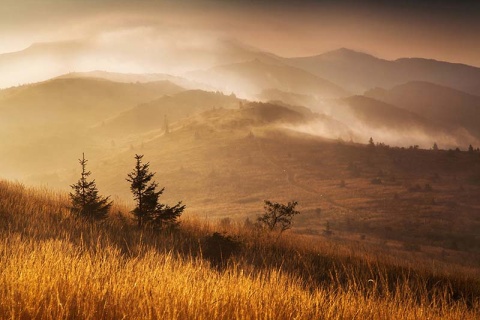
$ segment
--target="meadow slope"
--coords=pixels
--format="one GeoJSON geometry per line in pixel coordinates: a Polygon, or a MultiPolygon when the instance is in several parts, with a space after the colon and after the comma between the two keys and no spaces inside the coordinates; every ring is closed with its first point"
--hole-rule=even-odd
{"type": "Polygon", "coordinates": [[[68,212],[68,200],[65,194],[56,194],[44,189],[30,189],[18,184],[2,181],[0,187],[0,316],[7,319],[72,319],[76,318],[93,319],[123,318],[128,319],[320,319],[477,319],[480,314],[480,286],[476,271],[440,270],[418,266],[414,268],[396,264],[388,258],[326,242],[320,243],[289,233],[279,236],[243,226],[227,225],[220,226],[184,219],[178,231],[158,232],[137,229],[128,218],[128,209],[117,205],[108,220],[99,225],[73,219],[68,212]],[[241,246],[229,259],[217,260],[206,254],[210,250],[208,240],[214,230],[229,233],[241,246]]]}

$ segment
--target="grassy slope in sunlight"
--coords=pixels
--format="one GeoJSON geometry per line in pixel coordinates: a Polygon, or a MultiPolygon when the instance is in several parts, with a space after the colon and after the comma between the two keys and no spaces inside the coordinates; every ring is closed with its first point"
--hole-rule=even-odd
{"type": "MultiPolygon", "coordinates": [[[[310,242],[305,238],[286,233],[279,238],[239,227],[228,227],[224,230],[236,236],[242,244],[242,250],[232,257],[225,266],[218,268],[211,267],[209,262],[201,258],[205,245],[205,239],[216,227],[193,221],[184,221],[178,231],[170,233],[156,233],[146,230],[139,230],[123,215],[115,213],[105,223],[95,225],[72,219],[67,210],[68,202],[65,195],[52,193],[47,190],[32,190],[17,184],[0,181],[0,314],[2,318],[22,319],[31,318],[53,319],[66,318],[100,319],[105,318],[221,319],[248,318],[281,319],[357,318],[364,319],[477,319],[480,314],[480,286],[473,273],[450,275],[447,271],[412,269],[393,264],[386,259],[365,253],[348,253],[349,249],[310,242]]],[[[127,212],[126,208],[116,206],[112,212],[127,212]]]]}

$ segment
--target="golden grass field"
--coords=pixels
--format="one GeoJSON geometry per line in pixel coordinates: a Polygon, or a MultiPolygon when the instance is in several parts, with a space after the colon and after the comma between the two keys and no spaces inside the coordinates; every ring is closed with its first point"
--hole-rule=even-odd
{"type": "Polygon", "coordinates": [[[414,261],[400,262],[372,251],[358,249],[325,240],[321,242],[289,232],[280,236],[237,225],[216,225],[197,220],[183,219],[178,230],[164,233],[138,229],[128,217],[128,208],[116,205],[107,221],[97,225],[74,219],[68,212],[68,196],[43,189],[31,189],[15,183],[1,181],[0,186],[0,318],[5,319],[478,319],[480,315],[480,286],[478,271],[445,266],[441,268],[414,261]],[[240,243],[240,248],[226,261],[219,263],[205,259],[206,240],[214,231],[227,232],[240,243]]]}

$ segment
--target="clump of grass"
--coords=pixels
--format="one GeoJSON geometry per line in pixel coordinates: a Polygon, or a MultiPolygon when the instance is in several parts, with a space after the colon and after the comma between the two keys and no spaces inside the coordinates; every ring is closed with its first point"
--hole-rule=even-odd
{"type": "MultiPolygon", "coordinates": [[[[226,230],[232,235],[223,237],[242,242],[242,250],[231,256],[222,268],[212,268],[209,261],[202,259],[206,239],[215,232],[216,227],[193,220],[184,220],[178,230],[159,233],[138,228],[123,214],[114,214],[105,221],[97,224],[75,219],[69,214],[67,196],[43,190],[30,189],[17,184],[0,181],[0,314],[3,318],[22,319],[36,318],[49,319],[75,318],[94,319],[124,318],[141,319],[157,318],[174,319],[233,319],[240,318],[291,319],[334,319],[357,318],[380,319],[477,319],[480,313],[480,290],[478,281],[468,274],[454,276],[426,269],[410,268],[368,254],[350,254],[348,249],[314,245],[310,240],[285,233],[281,238],[255,230],[231,226],[226,230]]],[[[112,212],[127,212],[126,208],[116,207],[112,212]]]]}

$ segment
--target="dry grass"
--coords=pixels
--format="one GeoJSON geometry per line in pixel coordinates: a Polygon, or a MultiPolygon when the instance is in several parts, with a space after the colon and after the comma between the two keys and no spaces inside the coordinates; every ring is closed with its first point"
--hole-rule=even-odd
{"type": "MultiPolygon", "coordinates": [[[[209,261],[202,259],[206,236],[218,227],[193,221],[184,221],[180,230],[168,233],[156,233],[146,230],[138,230],[122,216],[113,215],[106,223],[95,225],[73,219],[69,216],[67,198],[62,194],[53,194],[47,190],[33,190],[14,183],[0,182],[0,318],[11,319],[112,319],[325,319],[477,319],[480,315],[480,284],[468,273],[454,276],[429,270],[407,268],[365,253],[350,254],[347,247],[333,247],[326,244],[316,244],[292,234],[284,234],[281,238],[235,227],[226,227],[242,244],[242,249],[224,265],[212,267],[209,261]]],[[[112,212],[127,210],[118,206],[112,212]]]]}
{"type": "MultiPolygon", "coordinates": [[[[144,154],[146,161],[151,161],[151,170],[157,172],[155,179],[166,188],[161,200],[171,204],[183,199],[190,214],[213,219],[230,218],[241,223],[247,218],[253,220],[261,213],[264,200],[283,202],[298,201],[301,214],[295,219],[294,232],[318,236],[317,241],[324,241],[322,234],[328,221],[336,240],[376,247],[397,256],[422,255],[423,259],[474,267],[480,265],[480,219],[477,214],[480,209],[480,186],[476,178],[480,169],[479,153],[420,150],[381,147],[371,148],[359,144],[329,140],[293,132],[267,124],[250,126],[248,118],[239,116],[239,110],[212,109],[172,125],[172,133],[161,136],[161,130],[154,130],[139,136],[132,136],[112,145],[110,138],[96,146],[108,153],[105,157],[88,152],[89,167],[98,183],[101,193],[126,200],[131,198],[126,176],[134,164],[133,154],[144,154]]],[[[70,183],[78,179],[79,170],[76,156],[56,166],[57,172],[48,177],[41,173],[37,180],[67,191],[70,183]]],[[[43,169],[35,172],[46,173],[43,169]]]]}

